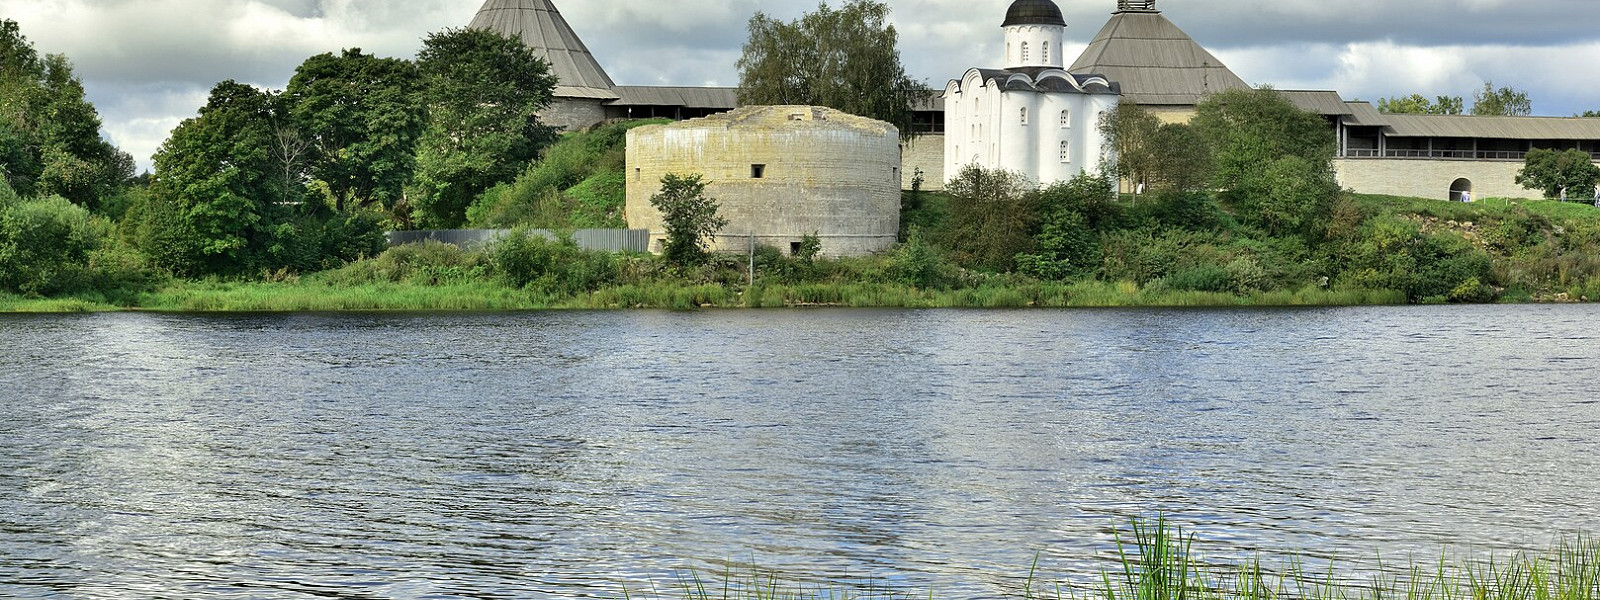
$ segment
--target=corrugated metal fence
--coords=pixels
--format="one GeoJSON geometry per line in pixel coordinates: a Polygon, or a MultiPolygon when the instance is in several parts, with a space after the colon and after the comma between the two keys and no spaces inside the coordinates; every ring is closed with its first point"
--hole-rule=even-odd
{"type": "MultiPolygon", "coordinates": [[[[572,232],[571,237],[580,248],[593,251],[628,252],[649,252],[650,232],[644,229],[581,229],[572,232]]],[[[483,245],[513,232],[503,230],[442,230],[420,231],[397,231],[388,233],[389,246],[394,246],[427,241],[434,241],[466,248],[483,245]]],[[[555,232],[547,230],[528,230],[529,235],[538,235],[550,240],[555,240],[559,237],[555,232]]]]}

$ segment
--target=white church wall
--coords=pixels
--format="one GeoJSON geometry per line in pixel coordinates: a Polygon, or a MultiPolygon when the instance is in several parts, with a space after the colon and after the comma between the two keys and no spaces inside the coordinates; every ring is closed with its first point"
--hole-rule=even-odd
{"type": "Polygon", "coordinates": [[[1013,69],[1025,67],[1047,67],[1062,68],[1064,54],[1061,47],[1064,36],[1064,28],[1056,26],[1038,25],[1018,25],[1005,28],[1006,56],[1005,64],[1007,69],[1013,69]],[[1024,56],[1024,46],[1027,52],[1024,56]]]}

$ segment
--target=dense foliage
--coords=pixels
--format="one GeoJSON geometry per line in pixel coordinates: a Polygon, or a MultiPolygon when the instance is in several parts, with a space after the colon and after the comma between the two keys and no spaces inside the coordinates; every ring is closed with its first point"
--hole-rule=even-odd
{"type": "Polygon", "coordinates": [[[429,35],[418,57],[429,123],[419,143],[411,216],[417,225],[427,228],[455,228],[467,223],[467,208],[490,187],[515,178],[555,136],[551,129],[540,124],[536,113],[549,103],[556,81],[547,64],[520,41],[482,30],[455,29],[429,35]]]}
{"type": "Polygon", "coordinates": [[[1528,189],[1541,190],[1547,198],[1566,198],[1569,193],[1576,194],[1579,199],[1589,201],[1593,199],[1597,184],[1600,184],[1600,166],[1596,166],[1592,157],[1588,152],[1572,149],[1563,151],[1535,148],[1528,152],[1523,169],[1516,175],[1515,182],[1528,189]]]}
{"type": "Polygon", "coordinates": [[[40,56],[20,30],[17,22],[0,18],[0,177],[22,196],[61,196],[80,206],[96,210],[134,175],[134,160],[100,137],[101,120],[94,106],[87,101],[84,88],[66,57],[59,55],[40,56]]]}
{"type": "Polygon", "coordinates": [[[469,226],[479,228],[505,228],[528,227],[553,230],[595,228],[619,228],[625,225],[623,215],[625,200],[625,137],[628,130],[641,126],[669,123],[665,118],[608,124],[590,131],[567,134],[545,151],[539,161],[528,164],[525,171],[514,179],[486,190],[468,209],[466,215],[469,226]]]}
{"type": "Polygon", "coordinates": [[[900,60],[897,31],[888,23],[889,5],[875,0],[849,0],[837,11],[825,3],[793,22],[782,22],[759,12],[748,21],[749,36],[737,65],[740,74],[739,99],[742,105],[773,105],[790,104],[823,106],[892,123],[905,138],[915,133],[912,124],[913,105],[928,94],[927,86],[910,78],[900,60]]]}

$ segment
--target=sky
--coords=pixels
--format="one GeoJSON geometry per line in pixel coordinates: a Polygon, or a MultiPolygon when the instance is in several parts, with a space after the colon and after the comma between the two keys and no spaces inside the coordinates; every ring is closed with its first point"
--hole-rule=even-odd
{"type": "MultiPolygon", "coordinates": [[[[1467,97],[1487,80],[1529,92],[1535,114],[1565,116],[1600,108],[1600,0],[1158,0],[1158,8],[1248,82],[1286,89],[1338,90],[1349,100],[1415,94],[1467,97]]],[[[215,83],[228,79],[281,90],[304,58],[353,46],[382,56],[413,57],[425,34],[469,23],[483,0],[0,0],[0,18],[14,19],[42,53],[62,53],[72,59],[104,121],[104,135],[149,169],[151,156],[181,120],[194,116],[215,83]]],[[[735,66],[750,17],[758,11],[787,21],[817,7],[821,0],[553,0],[616,83],[627,85],[737,85],[735,66]]],[[[1010,0],[885,0],[892,8],[903,61],[911,75],[936,88],[974,66],[1000,66],[1001,21],[1010,0]]],[[[1067,19],[1067,56],[1076,56],[1115,10],[1116,0],[1057,0],[1067,19]]]]}

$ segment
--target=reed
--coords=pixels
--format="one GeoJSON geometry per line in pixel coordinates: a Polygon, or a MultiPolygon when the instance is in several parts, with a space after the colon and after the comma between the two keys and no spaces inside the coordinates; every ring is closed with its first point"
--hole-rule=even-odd
{"type": "MultiPolygon", "coordinates": [[[[1135,519],[1115,532],[1116,552],[1109,566],[1092,578],[1080,574],[1073,579],[1095,583],[1069,588],[1040,581],[1037,561],[1011,597],[1033,600],[1600,600],[1600,538],[1581,537],[1566,539],[1541,553],[1520,553],[1481,560],[1452,560],[1446,555],[1395,570],[1376,560],[1377,574],[1362,578],[1341,576],[1331,561],[1325,571],[1313,571],[1305,560],[1292,555],[1280,562],[1282,569],[1270,570],[1260,556],[1237,562],[1211,562],[1197,550],[1197,537],[1162,519],[1135,519]]],[[[736,574],[729,569],[719,574],[690,573],[677,576],[676,585],[648,596],[624,592],[625,597],[646,600],[806,600],[942,598],[937,591],[899,590],[871,581],[861,585],[792,585],[783,583],[777,575],[758,571],[736,574]]]]}

